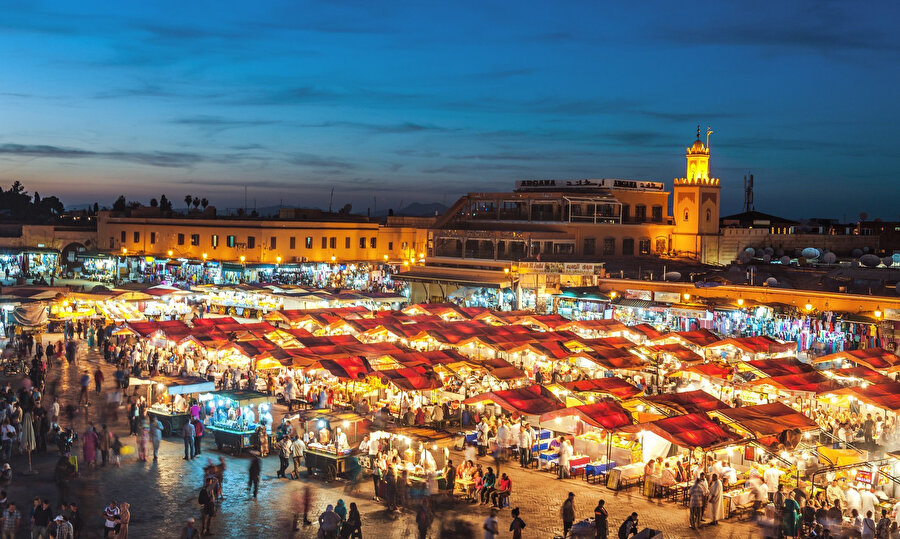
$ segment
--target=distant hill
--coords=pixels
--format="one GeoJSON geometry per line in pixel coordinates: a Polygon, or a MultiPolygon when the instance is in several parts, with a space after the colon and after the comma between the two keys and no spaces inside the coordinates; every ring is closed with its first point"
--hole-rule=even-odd
{"type": "MultiPolygon", "coordinates": [[[[394,210],[394,216],[427,217],[432,217],[436,214],[440,215],[448,209],[445,205],[436,202],[430,203],[420,203],[416,202],[408,205],[399,210],[394,210]]],[[[388,210],[381,210],[374,215],[377,217],[382,217],[388,215],[388,210]]]]}

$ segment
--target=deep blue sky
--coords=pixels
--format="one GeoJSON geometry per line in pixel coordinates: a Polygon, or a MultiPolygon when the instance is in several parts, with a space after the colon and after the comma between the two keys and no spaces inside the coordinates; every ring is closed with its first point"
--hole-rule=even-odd
{"type": "Polygon", "coordinates": [[[851,219],[861,212],[897,220],[900,69],[898,65],[898,2],[831,2],[822,0],[679,2],[398,2],[394,1],[38,2],[3,2],[0,33],[0,183],[21,179],[29,190],[61,195],[66,203],[111,202],[120,194],[143,201],[164,192],[180,206],[185,193],[206,196],[219,208],[242,205],[245,184],[251,204],[326,205],[333,186],[336,207],[351,201],[358,212],[376,203],[380,210],[415,201],[450,203],[465,191],[508,190],[520,178],[623,177],[670,181],[684,172],[683,149],[691,143],[697,124],[712,125],[712,170],[724,182],[724,212],[740,210],[743,176],[749,169],[756,175],[756,209],[792,217],[824,216],[851,219]]]}

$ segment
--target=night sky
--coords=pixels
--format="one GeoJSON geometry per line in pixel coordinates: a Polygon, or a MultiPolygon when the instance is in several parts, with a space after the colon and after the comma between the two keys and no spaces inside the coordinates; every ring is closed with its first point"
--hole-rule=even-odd
{"type": "Polygon", "coordinates": [[[465,191],[511,190],[516,179],[615,177],[670,181],[684,174],[684,148],[692,143],[698,124],[713,126],[711,173],[723,180],[724,215],[741,209],[743,175],[752,170],[756,178],[756,209],[789,217],[829,217],[852,220],[863,210],[873,217],[897,220],[897,181],[900,114],[897,105],[900,2],[771,2],[400,2],[396,1],[248,2],[3,2],[0,30],[0,183],[21,180],[30,191],[60,195],[67,204],[111,204],[119,194],[145,202],[164,193],[180,207],[186,194],[204,196],[220,208],[242,206],[246,185],[249,205],[326,206],[333,186],[335,207],[352,202],[354,211],[381,210],[413,202],[451,203],[465,191]]]}

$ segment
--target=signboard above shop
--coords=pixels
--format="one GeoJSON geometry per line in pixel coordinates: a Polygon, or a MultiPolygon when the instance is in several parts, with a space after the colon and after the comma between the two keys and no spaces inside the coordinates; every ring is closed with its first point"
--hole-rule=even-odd
{"type": "Polygon", "coordinates": [[[533,273],[550,274],[573,275],[603,275],[604,271],[604,264],[586,263],[537,262],[522,262],[518,264],[520,273],[533,273]]]}
{"type": "Polygon", "coordinates": [[[664,191],[665,187],[663,182],[617,179],[580,179],[576,180],[543,179],[539,180],[520,180],[515,183],[516,191],[549,191],[572,190],[605,189],[618,189],[664,191]]]}
{"type": "Polygon", "coordinates": [[[653,294],[653,301],[661,303],[677,303],[681,301],[681,294],[677,292],[666,292],[655,291],[653,294]]]}

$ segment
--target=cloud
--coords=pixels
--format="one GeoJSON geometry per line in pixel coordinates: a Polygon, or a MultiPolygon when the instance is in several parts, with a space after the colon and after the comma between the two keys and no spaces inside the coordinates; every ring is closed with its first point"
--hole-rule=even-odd
{"type": "Polygon", "coordinates": [[[274,120],[244,120],[227,118],[219,116],[203,115],[179,118],[174,119],[171,123],[178,125],[190,126],[198,128],[208,133],[216,133],[231,129],[264,126],[277,124],[281,122],[274,120]]]}
{"type": "Polygon", "coordinates": [[[207,160],[201,155],[194,153],[156,151],[155,152],[115,151],[101,152],[47,145],[27,145],[11,143],[0,144],[0,155],[8,155],[38,158],[71,159],[96,158],[130,162],[159,167],[188,167],[207,160]]]}
{"type": "Polygon", "coordinates": [[[452,131],[451,129],[435,125],[410,122],[405,122],[393,124],[372,124],[360,122],[344,121],[329,121],[321,123],[304,125],[303,127],[316,128],[347,128],[363,130],[375,134],[395,134],[418,133],[427,131],[442,132],[452,131]]]}
{"type": "Polygon", "coordinates": [[[358,165],[345,160],[313,154],[299,153],[294,153],[287,160],[289,164],[300,166],[328,169],[343,170],[350,170],[357,169],[358,165]]]}

